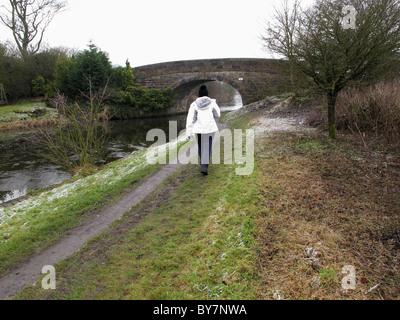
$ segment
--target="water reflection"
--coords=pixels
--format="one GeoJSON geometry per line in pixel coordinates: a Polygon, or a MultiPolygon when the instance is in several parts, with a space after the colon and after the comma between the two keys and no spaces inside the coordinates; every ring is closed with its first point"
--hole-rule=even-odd
{"type": "Polygon", "coordinates": [[[108,161],[112,161],[128,155],[134,151],[140,149],[147,147],[155,143],[151,141],[146,141],[147,132],[156,128],[163,130],[166,134],[168,141],[169,137],[169,121],[176,121],[178,132],[184,129],[186,125],[186,115],[179,115],[179,116],[144,119],[126,120],[114,121],[110,122],[110,141],[108,149],[112,152],[107,160],[108,161]]]}

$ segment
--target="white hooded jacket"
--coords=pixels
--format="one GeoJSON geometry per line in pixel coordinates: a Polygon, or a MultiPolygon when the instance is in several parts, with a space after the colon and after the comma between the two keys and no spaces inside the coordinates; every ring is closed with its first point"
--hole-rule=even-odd
{"type": "Polygon", "coordinates": [[[214,117],[220,117],[220,109],[215,99],[211,99],[208,97],[200,97],[193,102],[190,106],[189,111],[187,118],[186,129],[186,136],[190,137],[194,134],[203,134],[212,133],[218,131],[218,127],[214,117]]]}

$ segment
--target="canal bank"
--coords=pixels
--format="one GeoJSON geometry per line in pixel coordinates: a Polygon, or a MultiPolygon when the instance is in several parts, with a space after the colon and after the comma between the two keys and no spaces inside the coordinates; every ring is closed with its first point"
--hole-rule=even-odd
{"type": "MultiPolygon", "coordinates": [[[[21,131],[10,136],[0,136],[0,147],[2,151],[0,158],[0,203],[6,203],[43,188],[49,187],[63,181],[71,178],[71,175],[58,166],[41,157],[40,154],[45,154],[50,151],[46,145],[37,146],[31,143],[31,137],[32,133],[28,131],[21,131]]],[[[107,126],[107,143],[106,148],[108,151],[107,157],[97,164],[101,167],[108,163],[128,156],[133,152],[150,146],[155,142],[146,141],[146,135],[148,131],[154,128],[159,128],[168,134],[168,128],[170,120],[176,122],[179,131],[185,128],[185,115],[171,117],[110,121],[107,126]]],[[[53,130],[50,127],[46,130],[53,130]]]]}
{"type": "MultiPolygon", "coordinates": [[[[55,265],[57,287],[53,290],[43,290],[41,276],[15,297],[17,299],[81,299],[85,300],[130,299],[201,299],[268,299],[310,300],[319,299],[396,299],[399,295],[398,252],[396,238],[400,208],[398,181],[398,166],[400,155],[385,154],[385,166],[379,165],[383,157],[371,157],[357,137],[341,131],[335,141],[326,139],[326,132],[307,127],[307,109],[283,97],[258,103],[225,116],[231,130],[253,128],[255,132],[255,171],[249,176],[235,175],[235,169],[239,164],[210,166],[210,176],[201,176],[197,166],[186,165],[181,167],[138,204],[71,256],[55,265]],[[342,267],[352,265],[357,272],[356,289],[351,291],[342,289],[342,267]]],[[[366,143],[373,142],[364,137],[366,143]]]]}
{"type": "MultiPolygon", "coordinates": [[[[30,139],[31,131],[24,129],[14,130],[0,131],[0,148],[2,152],[0,156],[0,204],[5,204],[43,188],[46,188],[71,178],[71,175],[58,166],[41,157],[40,154],[45,154],[49,151],[46,146],[36,146],[30,139]]],[[[186,128],[186,114],[179,115],[172,115],[155,118],[149,117],[127,120],[115,120],[109,121],[106,127],[108,136],[106,148],[108,151],[106,158],[102,159],[98,165],[103,165],[130,155],[132,152],[148,147],[155,142],[145,140],[147,133],[152,129],[158,128],[166,132],[167,140],[169,139],[169,124],[172,120],[176,125],[178,132],[186,128]]],[[[223,113],[231,111],[242,107],[239,101],[233,100],[234,105],[226,104],[221,104],[221,109],[223,113]]],[[[52,130],[52,126],[41,128],[44,130],[52,130]]],[[[22,107],[29,111],[32,105],[22,107]]]]}
{"type": "MultiPolygon", "coordinates": [[[[86,247],[85,242],[92,238],[101,239],[104,232],[108,233],[107,227],[120,223],[129,228],[142,228],[141,222],[157,213],[157,208],[169,202],[172,195],[177,192],[186,194],[186,191],[179,191],[183,184],[188,188],[189,202],[193,203],[193,192],[202,188],[194,184],[216,182],[215,190],[211,185],[205,188],[211,193],[216,190],[225,190],[227,185],[238,198],[239,193],[243,199],[243,190],[252,190],[252,179],[235,175],[235,168],[243,164],[213,166],[210,177],[199,175],[198,166],[168,164],[163,166],[149,165],[145,160],[145,150],[140,150],[128,157],[111,163],[108,167],[91,176],[67,183],[10,207],[0,209],[1,216],[3,220],[0,226],[0,260],[2,264],[0,284],[2,298],[10,298],[25,286],[31,284],[39,276],[43,265],[55,265],[68,257],[72,257],[86,247]],[[130,223],[125,223],[127,218],[130,223]]],[[[242,220],[242,212],[238,210],[233,221],[241,222],[232,228],[228,227],[232,236],[240,244],[238,254],[246,248],[242,245],[251,240],[251,232],[243,230],[243,223],[251,228],[253,217],[249,216],[249,225],[242,220]]],[[[199,217],[189,215],[192,205],[188,203],[189,207],[184,210],[186,217],[173,217],[165,226],[176,225],[190,223],[200,223],[199,217]]],[[[227,200],[219,199],[219,192],[203,197],[207,208],[218,205],[225,206],[227,200]]],[[[241,128],[246,122],[246,111],[239,112],[236,123],[228,113],[226,118],[235,122],[232,128],[241,128]]],[[[160,222],[152,222],[150,229],[166,222],[167,216],[160,222]]],[[[268,101],[254,106],[255,108],[272,104],[268,101]]],[[[251,258],[252,249],[248,248],[247,257],[251,258]]],[[[224,221],[233,217],[232,213],[228,218],[220,216],[224,221]]],[[[207,290],[204,286],[199,284],[199,290],[207,290]]],[[[219,127],[221,131],[227,124],[220,124],[219,127]]],[[[228,263],[233,262],[228,251],[229,256],[228,263]]],[[[178,140],[176,146],[179,147],[182,142],[178,140]]],[[[202,213],[213,213],[207,209],[202,213]]],[[[248,106],[250,111],[254,111],[252,106],[248,106]]],[[[233,275],[240,270],[232,270],[233,275]]],[[[126,232],[120,229],[122,235],[126,232]]],[[[224,215],[223,209],[219,214],[224,215]]],[[[253,294],[249,290],[246,294],[253,294]]]]}
{"type": "MultiPolygon", "coordinates": [[[[9,269],[28,259],[36,252],[61,239],[65,233],[86,221],[94,216],[94,220],[98,220],[98,212],[108,205],[113,204],[128,190],[134,190],[154,174],[159,171],[158,175],[165,178],[165,170],[158,164],[149,164],[146,158],[148,148],[142,147],[119,159],[106,164],[95,173],[87,177],[80,176],[70,177],[56,184],[43,188],[14,200],[8,201],[0,206],[0,259],[0,274],[4,273],[9,269]],[[20,247],[16,251],[15,247],[20,247]]],[[[142,119],[137,121],[146,121],[148,129],[161,128],[168,128],[171,120],[177,122],[176,118],[170,119],[162,117],[163,126],[153,124],[158,119],[142,119]]],[[[181,137],[172,143],[172,149],[180,147],[183,142],[181,137]]],[[[232,106],[220,108],[224,112],[240,109],[241,106],[232,106]]],[[[147,133],[143,125],[139,131],[143,135],[139,138],[139,142],[144,140],[147,133]]],[[[114,122],[118,134],[123,127],[114,122]]],[[[128,127],[132,128],[131,121],[127,120],[128,127]]],[[[186,114],[181,120],[186,124],[186,114]]],[[[147,146],[154,143],[154,141],[147,141],[147,146]]],[[[165,129],[166,134],[168,138],[169,129],[165,129]]],[[[137,201],[135,196],[127,197],[137,201]]],[[[150,193],[149,189],[145,188],[145,192],[150,193]]]]}

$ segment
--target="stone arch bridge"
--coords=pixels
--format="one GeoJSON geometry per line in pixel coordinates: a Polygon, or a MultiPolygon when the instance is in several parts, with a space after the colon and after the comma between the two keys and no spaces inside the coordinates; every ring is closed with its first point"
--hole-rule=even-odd
{"type": "Polygon", "coordinates": [[[188,101],[190,92],[199,85],[211,81],[222,81],[232,86],[240,93],[244,104],[261,99],[267,93],[271,93],[287,89],[290,83],[290,79],[287,66],[287,62],[283,60],[267,59],[243,58],[232,58],[228,59],[218,59],[196,60],[178,61],[154,64],[134,68],[134,73],[138,84],[149,88],[166,89],[171,89],[176,93],[177,103],[168,113],[179,113],[186,112],[191,101],[188,101]]]}

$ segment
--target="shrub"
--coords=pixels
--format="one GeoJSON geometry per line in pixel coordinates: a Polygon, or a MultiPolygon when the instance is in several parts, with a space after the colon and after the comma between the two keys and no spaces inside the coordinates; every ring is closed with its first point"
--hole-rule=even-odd
{"type": "Polygon", "coordinates": [[[113,99],[115,104],[127,106],[136,110],[140,110],[148,112],[156,112],[164,110],[172,106],[173,104],[173,98],[174,96],[172,90],[168,89],[165,90],[151,89],[143,87],[135,87],[131,86],[124,91],[120,91],[119,95],[113,99]]]}
{"type": "Polygon", "coordinates": [[[58,66],[61,69],[58,69],[59,73],[56,77],[61,83],[66,82],[68,87],[62,91],[70,98],[79,99],[82,97],[82,92],[88,92],[89,88],[88,84],[90,81],[91,85],[90,90],[98,91],[99,90],[107,85],[112,73],[112,66],[107,53],[102,51],[93,44],[89,44],[89,49],[79,52],[72,61],[65,60],[60,62],[58,66]],[[67,74],[63,75],[63,71],[67,70],[67,74]],[[65,69],[70,65],[71,65],[71,69],[65,69]]]}
{"type": "Polygon", "coordinates": [[[42,76],[38,76],[33,80],[32,81],[32,92],[34,96],[43,96],[46,90],[46,85],[45,80],[42,76]]]}
{"type": "Polygon", "coordinates": [[[368,87],[360,88],[350,88],[345,90],[339,95],[337,103],[337,116],[338,128],[346,129],[350,129],[354,131],[368,132],[372,132],[377,135],[381,135],[389,142],[394,140],[400,138],[400,81],[396,80],[389,82],[382,82],[368,87]]]}
{"type": "MultiPolygon", "coordinates": [[[[54,131],[43,131],[39,129],[27,139],[34,145],[45,145],[48,152],[44,153],[40,152],[38,155],[60,166],[66,171],[73,175],[80,168],[86,168],[93,167],[104,159],[109,151],[106,149],[107,133],[102,126],[103,123],[98,113],[104,110],[103,102],[104,96],[89,89],[88,101],[87,104],[78,105],[78,103],[73,104],[69,104],[64,96],[58,93],[51,101],[60,116],[56,127],[54,131]]],[[[91,82],[88,87],[91,89],[91,82]]]]}

